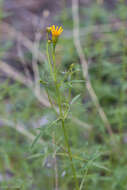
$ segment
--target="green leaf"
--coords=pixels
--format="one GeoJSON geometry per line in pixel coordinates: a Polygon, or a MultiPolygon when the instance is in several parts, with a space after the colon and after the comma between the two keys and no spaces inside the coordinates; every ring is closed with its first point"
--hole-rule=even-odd
{"type": "Polygon", "coordinates": [[[101,165],[101,164],[94,162],[93,161],[92,165],[100,169],[106,170],[107,171],[111,171],[106,167],[101,165]]]}
{"type": "Polygon", "coordinates": [[[80,94],[79,94],[75,96],[72,100],[70,104],[72,105],[73,103],[77,101],[77,100],[80,96],[80,94]]]}
{"type": "Polygon", "coordinates": [[[32,155],[27,158],[27,159],[31,159],[41,157],[45,155],[41,153],[37,153],[37,154],[32,155]]]}
{"type": "Polygon", "coordinates": [[[31,150],[33,148],[39,139],[42,135],[43,131],[40,131],[40,132],[36,137],[31,146],[31,150]]]}

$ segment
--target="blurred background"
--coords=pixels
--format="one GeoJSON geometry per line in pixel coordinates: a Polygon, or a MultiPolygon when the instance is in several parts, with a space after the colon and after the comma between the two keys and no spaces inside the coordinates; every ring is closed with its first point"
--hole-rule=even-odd
{"type": "MultiPolygon", "coordinates": [[[[0,190],[20,189],[23,190],[68,190],[74,189],[74,181],[72,177],[72,173],[68,159],[63,150],[64,140],[60,125],[59,123],[52,128],[47,127],[49,123],[54,121],[56,117],[53,110],[50,105],[44,86],[39,83],[40,79],[44,81],[48,81],[49,71],[46,52],[46,32],[45,28],[54,24],[63,27],[63,31],[56,49],[56,63],[59,69],[59,76],[62,80],[62,74],[67,71],[71,64],[74,64],[74,68],[75,72],[71,86],[72,90],[71,99],[80,94],[73,104],[66,125],[69,136],[69,142],[74,156],[73,160],[77,173],[78,179],[80,186],[80,190],[127,190],[127,82],[127,0],[31,0],[27,1],[23,0],[0,0],[0,190]],[[38,129],[43,130],[35,145],[31,147],[39,131],[38,129]],[[55,132],[55,141],[52,135],[53,131],[55,132]]],[[[49,86],[49,93],[55,99],[54,89],[49,86]]],[[[62,87],[64,96],[66,96],[66,85],[62,87]]]]}

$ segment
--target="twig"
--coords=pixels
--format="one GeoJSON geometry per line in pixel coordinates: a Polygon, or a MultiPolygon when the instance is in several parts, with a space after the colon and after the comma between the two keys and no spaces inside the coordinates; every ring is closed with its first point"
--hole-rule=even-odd
{"type": "Polygon", "coordinates": [[[18,43],[17,46],[17,53],[19,57],[21,62],[23,65],[25,74],[28,79],[32,80],[32,79],[29,69],[27,67],[26,61],[25,61],[23,53],[21,47],[20,43],[18,43]]]}
{"type": "Polygon", "coordinates": [[[40,92],[40,81],[39,83],[40,78],[39,74],[38,63],[37,64],[38,59],[39,45],[41,37],[41,36],[40,32],[37,31],[35,35],[34,49],[34,53],[31,55],[33,56],[32,61],[32,66],[34,74],[35,82],[35,90],[40,92]]]}
{"type": "MultiPolygon", "coordinates": [[[[33,48],[33,42],[31,41],[20,32],[15,29],[8,24],[4,22],[0,22],[0,29],[1,33],[3,33],[7,35],[5,36],[18,40],[18,42],[19,42],[24,46],[33,54],[34,54],[35,48],[33,48]]],[[[38,53],[38,59],[41,63],[42,62],[46,60],[45,55],[43,54],[38,50],[37,49],[38,53]]]]}
{"type": "Polygon", "coordinates": [[[94,104],[95,105],[102,120],[105,125],[110,136],[114,135],[113,134],[112,130],[106,115],[98,100],[97,96],[91,84],[89,77],[88,68],[88,64],[85,58],[85,56],[82,49],[80,42],[79,35],[79,13],[78,15],[79,7],[78,0],[72,0],[72,6],[73,22],[73,37],[75,46],[80,59],[81,65],[82,65],[83,75],[85,79],[86,85],[86,87],[94,104]]]}
{"type": "Polygon", "coordinates": [[[32,87],[33,83],[33,82],[26,77],[24,77],[26,76],[22,74],[15,69],[13,68],[9,65],[3,61],[0,61],[0,70],[2,71],[8,76],[15,80],[16,80],[21,83],[29,87],[32,87]]]}
{"type": "MultiPolygon", "coordinates": [[[[25,136],[31,141],[32,141],[36,138],[35,137],[32,133],[28,132],[25,128],[26,127],[21,124],[15,123],[14,122],[7,119],[0,118],[0,125],[5,125],[10,127],[14,129],[20,133],[25,136]]],[[[39,139],[38,141],[41,145],[44,141],[42,139],[39,139]]]]}

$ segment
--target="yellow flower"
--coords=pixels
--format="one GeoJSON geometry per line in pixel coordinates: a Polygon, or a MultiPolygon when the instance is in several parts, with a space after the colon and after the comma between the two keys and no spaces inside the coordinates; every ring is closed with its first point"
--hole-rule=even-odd
{"type": "Polygon", "coordinates": [[[58,25],[55,29],[55,25],[53,25],[50,27],[51,31],[53,37],[59,37],[63,31],[63,28],[61,27],[58,28],[58,25]]]}
{"type": "Polygon", "coordinates": [[[63,31],[63,28],[61,27],[57,27],[59,26],[55,27],[55,25],[52,25],[50,28],[50,29],[52,36],[52,41],[54,45],[55,48],[59,35],[60,36],[63,31]]]}

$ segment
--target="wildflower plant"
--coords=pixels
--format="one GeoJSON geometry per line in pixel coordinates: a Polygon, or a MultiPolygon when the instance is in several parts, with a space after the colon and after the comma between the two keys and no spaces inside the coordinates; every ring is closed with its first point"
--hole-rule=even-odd
{"type": "MultiPolygon", "coordinates": [[[[63,79],[59,80],[59,71],[56,64],[56,58],[55,60],[56,54],[56,46],[58,42],[59,38],[63,31],[63,28],[57,26],[56,28],[53,24],[51,27],[47,27],[46,29],[47,35],[47,54],[48,62],[50,70],[50,75],[52,82],[53,80],[53,85],[56,96],[55,99],[55,103],[54,100],[50,94],[47,86],[48,86],[46,81],[40,80],[40,81],[45,88],[48,96],[49,101],[52,107],[56,114],[57,118],[51,125],[52,126],[58,123],[58,120],[60,124],[61,123],[63,134],[65,142],[65,150],[67,150],[68,157],[70,161],[70,166],[72,170],[74,181],[75,179],[75,184],[76,190],[79,190],[78,182],[76,172],[76,170],[73,162],[71,148],[70,149],[68,134],[66,128],[66,123],[65,123],[69,113],[70,113],[70,106],[79,96],[79,95],[70,100],[71,94],[71,84],[68,91],[68,96],[63,98],[63,92],[61,91],[61,87],[64,86],[65,80],[70,80],[74,72],[73,70],[74,64],[72,64],[67,72],[65,72],[64,77],[63,79]]],[[[37,141],[40,136],[40,134],[34,141],[32,145],[33,146],[37,141]]]]}
{"type": "MultiPolygon", "coordinates": [[[[47,28],[47,50],[48,62],[50,66],[50,73],[53,79],[56,93],[56,104],[58,107],[57,114],[58,112],[58,119],[56,119],[61,121],[61,125],[63,130],[63,133],[67,150],[68,156],[70,160],[70,164],[72,169],[73,175],[75,181],[76,189],[77,190],[79,189],[78,184],[77,176],[76,175],[76,171],[73,163],[71,150],[70,147],[68,139],[68,135],[66,130],[65,121],[67,119],[70,108],[70,106],[68,100],[64,100],[64,102],[63,103],[61,91],[60,89],[62,85],[63,81],[59,81],[58,76],[58,72],[56,64],[55,55],[56,46],[58,42],[59,37],[62,33],[63,32],[63,28],[61,27],[55,27],[55,25],[51,25],[53,26],[47,28]],[[49,38],[50,32],[51,34],[51,41],[49,38]],[[49,51],[49,47],[51,50],[51,55],[50,55],[49,51]],[[52,57],[52,61],[51,59],[52,57]]],[[[71,77],[73,65],[72,64],[68,72],[68,73],[70,76],[71,77]]],[[[54,106],[50,99],[51,106],[55,107],[54,106]]]]}
{"type": "MultiPolygon", "coordinates": [[[[79,61],[79,57],[74,46],[73,39],[71,34],[72,30],[71,12],[70,8],[67,8],[65,14],[60,15],[56,18],[56,22],[62,22],[69,32],[63,37],[62,28],[53,26],[47,28],[47,60],[42,64],[37,65],[40,72],[41,80],[41,84],[38,90],[34,84],[39,80],[35,81],[35,74],[31,70],[34,70],[31,64],[31,57],[36,58],[38,53],[29,47],[23,42],[21,38],[18,42],[20,47],[20,41],[23,47],[29,48],[30,52],[23,54],[18,61],[16,53],[16,63],[20,61],[21,64],[27,63],[30,70],[30,78],[24,70],[17,70],[6,56],[15,43],[9,40],[12,35],[7,36],[7,41],[1,34],[0,47],[0,76],[1,80],[0,87],[0,143],[1,147],[0,152],[0,189],[18,189],[29,190],[33,188],[38,190],[42,189],[51,190],[75,190],[75,184],[78,180],[79,190],[93,190],[106,189],[114,190],[118,189],[123,190],[127,188],[127,166],[126,162],[127,154],[127,108],[126,106],[127,98],[126,94],[127,90],[127,40],[126,24],[122,21],[127,19],[127,7],[124,1],[117,1],[115,9],[107,9],[101,3],[101,6],[95,2],[91,3],[86,7],[79,7],[81,11],[79,32],[83,52],[88,61],[89,73],[89,78],[100,103],[106,114],[113,131],[115,140],[115,147],[110,139],[108,132],[99,115],[99,111],[93,103],[91,98],[87,90],[88,86],[84,82],[82,73],[84,70],[80,68],[81,64],[71,64],[79,61]],[[27,78],[31,80],[33,86],[29,85],[27,78]],[[32,139],[33,141],[29,153],[28,149],[32,139]],[[112,24],[112,15],[115,20],[115,25],[112,24]],[[61,45],[63,50],[60,54],[56,52],[60,51],[61,45]],[[68,146],[71,146],[71,150],[69,154],[68,146]],[[59,63],[62,57],[62,64],[59,63]],[[47,91],[47,97],[44,96],[47,91]],[[9,64],[5,64],[7,60],[9,64]],[[57,167],[57,172],[54,168],[57,167]],[[58,184],[55,180],[58,179],[58,184]],[[62,126],[64,123],[64,130],[62,126]],[[66,138],[64,138],[64,131],[66,138]]],[[[42,42],[39,47],[34,49],[40,49],[45,52],[45,47],[42,42]]],[[[0,9],[1,19],[7,15],[0,9]]],[[[17,39],[18,33],[12,36],[17,39]]],[[[0,23],[1,27],[5,23],[0,23]]],[[[5,31],[3,27],[2,33],[5,31]]]]}

